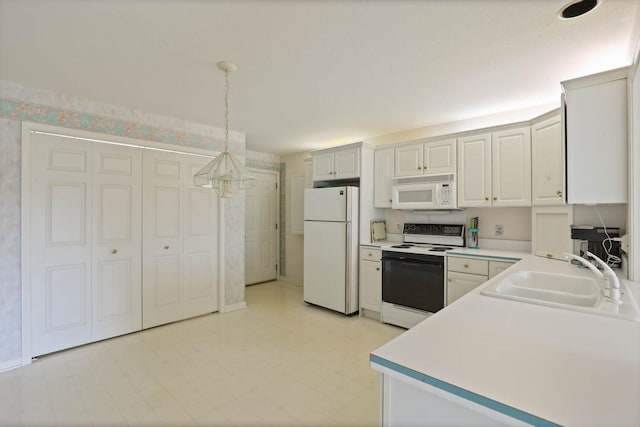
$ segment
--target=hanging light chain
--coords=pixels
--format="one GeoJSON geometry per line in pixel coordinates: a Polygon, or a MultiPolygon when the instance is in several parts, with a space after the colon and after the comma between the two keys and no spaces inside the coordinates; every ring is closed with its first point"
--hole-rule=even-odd
{"type": "Polygon", "coordinates": [[[229,70],[225,70],[225,151],[229,150],[228,149],[229,137],[229,118],[228,120],[229,112],[229,105],[228,101],[229,95],[229,70]]]}

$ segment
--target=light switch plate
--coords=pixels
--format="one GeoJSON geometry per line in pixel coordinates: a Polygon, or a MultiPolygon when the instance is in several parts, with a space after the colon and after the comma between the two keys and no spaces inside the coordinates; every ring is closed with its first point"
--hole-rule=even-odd
{"type": "Polygon", "coordinates": [[[495,227],[495,236],[502,236],[504,232],[504,225],[502,224],[496,224],[495,227]]]}

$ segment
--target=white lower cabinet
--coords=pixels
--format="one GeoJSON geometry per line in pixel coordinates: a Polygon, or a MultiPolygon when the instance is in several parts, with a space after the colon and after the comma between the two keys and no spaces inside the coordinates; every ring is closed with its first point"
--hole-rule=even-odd
{"type": "Polygon", "coordinates": [[[381,313],[382,297],[382,273],[381,250],[372,248],[365,246],[360,246],[359,277],[359,291],[360,313],[365,314],[363,309],[378,313],[381,313]]]}
{"type": "Polygon", "coordinates": [[[479,275],[454,272],[448,272],[447,287],[447,305],[452,303],[478,286],[488,280],[488,276],[479,275]]]}
{"type": "MultiPolygon", "coordinates": [[[[469,399],[469,394],[474,398],[473,393],[467,393],[467,397],[462,397],[458,395],[433,386],[423,380],[419,380],[395,373],[383,373],[380,380],[381,386],[381,416],[380,425],[385,426],[524,426],[530,425],[520,420],[481,404],[490,400],[480,396],[479,403],[469,399]]],[[[376,370],[384,369],[388,372],[391,370],[375,366],[376,370]]]]}
{"type": "Polygon", "coordinates": [[[452,303],[489,279],[495,276],[509,267],[516,261],[499,261],[487,258],[447,256],[447,305],[452,303]]]}

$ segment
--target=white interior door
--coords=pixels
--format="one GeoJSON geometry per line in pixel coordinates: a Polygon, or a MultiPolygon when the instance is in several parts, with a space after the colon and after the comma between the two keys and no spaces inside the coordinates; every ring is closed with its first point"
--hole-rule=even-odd
{"type": "Polygon", "coordinates": [[[31,208],[29,214],[30,240],[31,328],[32,357],[90,342],[91,338],[91,268],[91,230],[91,144],[57,136],[31,133],[32,155],[30,164],[31,208]]]}
{"type": "Polygon", "coordinates": [[[183,166],[180,154],[153,150],[144,150],[143,157],[143,269],[143,327],[146,328],[178,320],[183,317],[182,302],[183,298],[182,257],[182,218],[183,199],[182,184],[183,166]]]}
{"type": "Polygon", "coordinates": [[[218,196],[212,189],[194,187],[192,176],[208,163],[210,159],[197,156],[182,155],[186,165],[184,169],[187,175],[183,177],[184,201],[185,210],[183,223],[184,281],[184,317],[190,317],[213,312],[218,310],[218,286],[217,277],[218,265],[217,240],[218,196]]]}
{"type": "Polygon", "coordinates": [[[143,327],[146,328],[216,311],[218,310],[217,255],[217,197],[211,189],[197,188],[193,185],[193,174],[202,168],[210,159],[199,156],[153,150],[144,150],[143,157],[143,207],[143,327]]]}
{"type": "Polygon", "coordinates": [[[245,284],[251,284],[274,280],[277,276],[277,259],[276,255],[277,243],[277,193],[276,184],[277,174],[273,172],[264,172],[252,171],[251,173],[257,180],[256,187],[245,191],[246,202],[245,243],[245,284]]]}
{"type": "Polygon", "coordinates": [[[95,341],[139,330],[142,326],[141,275],[141,226],[142,149],[135,147],[129,147],[107,144],[93,144],[93,199],[92,208],[93,226],[92,261],[93,290],[92,307],[93,327],[92,340],[95,341]]]}

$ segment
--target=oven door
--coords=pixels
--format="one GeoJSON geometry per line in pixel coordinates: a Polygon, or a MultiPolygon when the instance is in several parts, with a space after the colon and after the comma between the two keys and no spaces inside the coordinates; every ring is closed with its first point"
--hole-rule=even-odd
{"type": "Polygon", "coordinates": [[[437,312],[444,307],[445,299],[444,264],[445,258],[441,256],[387,251],[383,251],[382,262],[382,300],[385,302],[433,313],[437,312]]]}

